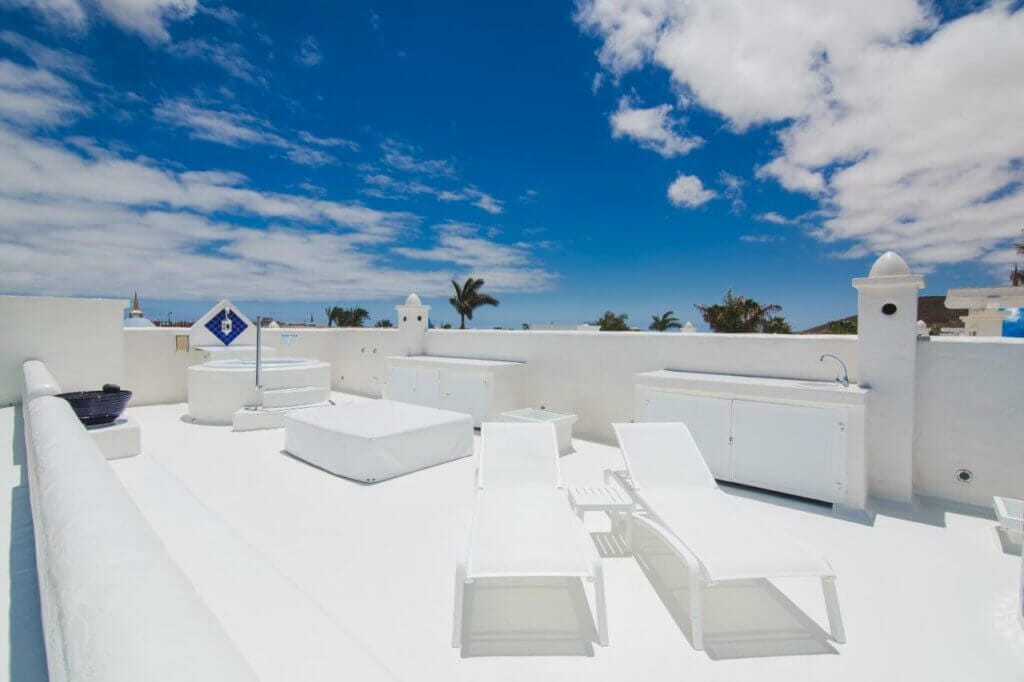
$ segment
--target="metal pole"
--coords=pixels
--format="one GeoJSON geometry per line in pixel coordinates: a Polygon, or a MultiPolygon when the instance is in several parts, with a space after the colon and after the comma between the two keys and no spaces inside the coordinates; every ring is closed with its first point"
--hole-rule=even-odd
{"type": "Polygon", "coordinates": [[[258,316],[256,320],[257,329],[256,332],[256,385],[257,389],[261,389],[261,372],[262,350],[262,341],[261,337],[262,333],[262,317],[258,316]]]}

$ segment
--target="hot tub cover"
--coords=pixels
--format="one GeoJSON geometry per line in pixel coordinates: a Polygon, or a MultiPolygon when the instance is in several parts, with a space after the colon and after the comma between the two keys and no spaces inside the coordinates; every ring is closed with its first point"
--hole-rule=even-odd
{"type": "Polygon", "coordinates": [[[473,450],[473,417],[466,414],[386,400],[373,400],[298,410],[285,416],[285,450],[294,456],[337,475],[367,483],[373,483],[471,455],[473,450]]]}

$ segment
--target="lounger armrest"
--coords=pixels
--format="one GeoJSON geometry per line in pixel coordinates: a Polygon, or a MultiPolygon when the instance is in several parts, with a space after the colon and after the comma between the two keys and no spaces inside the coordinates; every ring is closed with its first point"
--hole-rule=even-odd
{"type": "Polygon", "coordinates": [[[691,580],[700,581],[689,583],[706,585],[710,583],[698,558],[677,538],[662,525],[644,514],[634,513],[633,519],[647,527],[662,538],[687,568],[691,580]]]}
{"type": "Polygon", "coordinates": [[[635,488],[631,479],[626,471],[622,470],[604,470],[604,481],[606,485],[613,481],[630,497],[637,509],[643,509],[643,505],[638,497],[635,493],[635,488]]]}

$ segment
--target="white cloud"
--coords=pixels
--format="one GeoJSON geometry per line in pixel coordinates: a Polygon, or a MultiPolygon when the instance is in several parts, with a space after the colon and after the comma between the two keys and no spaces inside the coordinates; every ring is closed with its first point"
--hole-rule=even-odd
{"type": "Polygon", "coordinates": [[[242,14],[236,10],[224,5],[211,5],[205,1],[197,5],[197,10],[204,15],[210,16],[222,22],[231,26],[237,26],[240,22],[242,18],[242,14]]]}
{"type": "MultiPolygon", "coordinates": [[[[190,137],[235,147],[254,145],[266,145],[284,150],[285,156],[294,163],[310,166],[319,166],[336,162],[335,157],[327,152],[297,143],[288,139],[276,131],[271,124],[243,111],[234,110],[230,111],[206,108],[191,100],[175,99],[162,101],[154,110],[154,116],[159,120],[171,125],[187,129],[190,137]]],[[[301,131],[298,136],[305,141],[324,146],[354,145],[339,138],[320,138],[301,131]]]]}
{"type": "Polygon", "coordinates": [[[746,243],[757,243],[762,244],[773,243],[783,241],[783,237],[778,235],[764,234],[747,234],[739,236],[740,241],[746,243]]]}
{"type": "Polygon", "coordinates": [[[50,48],[26,37],[11,31],[0,31],[0,41],[24,53],[39,68],[54,73],[58,73],[82,82],[95,83],[89,61],[81,56],[65,50],[50,48]]]}
{"type": "Polygon", "coordinates": [[[84,30],[87,23],[86,11],[79,0],[0,0],[0,7],[15,7],[31,9],[47,22],[57,27],[77,32],[84,30]]]}
{"type": "Polygon", "coordinates": [[[453,177],[456,173],[450,162],[444,160],[418,159],[419,150],[417,147],[391,139],[386,139],[381,145],[384,163],[399,170],[433,176],[444,177],[453,177]]]}
{"type": "Polygon", "coordinates": [[[617,111],[610,116],[613,138],[628,137],[637,142],[642,148],[654,151],[663,157],[668,158],[683,155],[702,144],[703,140],[699,137],[683,135],[676,131],[683,126],[683,121],[673,119],[671,115],[673,109],[672,105],[665,104],[649,108],[634,108],[627,97],[621,97],[617,111]]]}
{"type": "Polygon", "coordinates": [[[709,201],[718,195],[713,191],[705,188],[699,177],[680,174],[669,186],[667,195],[671,203],[679,207],[697,207],[709,201]]]}
{"type": "Polygon", "coordinates": [[[776,212],[767,212],[754,216],[756,219],[765,222],[781,225],[788,225],[793,224],[797,221],[786,217],[776,212]]]}
{"type": "Polygon", "coordinates": [[[28,68],[6,60],[0,60],[0,119],[14,124],[30,126],[53,126],[66,122],[88,109],[79,99],[76,89],[67,81],[45,70],[28,68]]]}
{"type": "Polygon", "coordinates": [[[308,36],[301,43],[296,58],[300,63],[306,66],[314,66],[319,64],[323,60],[323,56],[317,40],[313,36],[308,36]]]}
{"type": "MultiPolygon", "coordinates": [[[[526,245],[491,245],[494,233],[441,242],[447,231],[422,247],[428,251],[436,245],[459,251],[430,269],[397,267],[387,248],[416,235],[420,218],[410,212],[377,210],[357,202],[325,201],[322,188],[305,181],[299,185],[306,195],[252,188],[246,175],[230,169],[183,170],[179,164],[136,156],[128,149],[81,136],[70,136],[63,142],[33,136],[32,127],[56,125],[85,110],[68,83],[49,71],[0,62],[0,87],[37,97],[34,110],[20,105],[17,97],[0,96],[0,292],[67,295],[123,295],[138,288],[161,298],[204,299],[221,296],[275,300],[399,297],[413,290],[429,296],[447,293],[450,278],[485,272],[493,290],[535,290],[554,277],[528,259],[512,256],[526,245]]],[[[222,117],[186,101],[163,101],[163,115],[192,121],[196,133],[229,144],[281,144],[268,124],[244,113],[222,117]]],[[[307,133],[303,141],[328,147],[345,146],[340,138],[322,138],[307,133]]]]}
{"type": "Polygon", "coordinates": [[[470,201],[471,204],[491,214],[499,214],[503,212],[504,208],[504,203],[491,195],[480,190],[473,186],[467,186],[460,190],[456,191],[442,191],[437,194],[439,200],[444,201],[470,201]]]}
{"type": "Polygon", "coordinates": [[[0,290],[13,293],[86,294],[121,294],[139,287],[167,298],[206,299],[220,295],[294,301],[297,293],[310,298],[398,296],[413,290],[434,294],[443,293],[456,270],[406,271],[395,268],[370,248],[390,243],[416,226],[417,217],[403,212],[384,212],[360,205],[250,189],[244,176],[230,171],[177,172],[155,164],[110,153],[98,158],[86,157],[54,142],[34,140],[0,124],[0,290]]]}
{"type": "Polygon", "coordinates": [[[175,57],[183,58],[196,59],[209,62],[219,67],[232,76],[246,82],[266,85],[266,80],[244,54],[242,47],[238,44],[219,41],[215,42],[199,39],[190,39],[169,45],[166,50],[175,57]]]}
{"type": "Polygon", "coordinates": [[[743,196],[744,181],[739,177],[724,171],[719,174],[719,180],[723,187],[722,193],[731,203],[731,211],[734,213],[740,213],[746,206],[743,196]]]}
{"type": "Polygon", "coordinates": [[[353,151],[358,151],[360,147],[358,143],[347,139],[336,137],[320,137],[306,131],[299,131],[299,136],[302,141],[312,145],[326,147],[337,147],[346,148],[353,151]]]}
{"type": "Polygon", "coordinates": [[[482,277],[487,283],[487,289],[495,291],[540,291],[550,288],[557,276],[532,264],[533,258],[530,245],[524,243],[502,244],[480,235],[481,231],[492,232],[475,225],[449,222],[435,227],[437,234],[437,245],[427,248],[394,247],[393,252],[408,259],[454,263],[462,269],[461,276],[482,277]]]}
{"type": "Polygon", "coordinates": [[[601,38],[600,60],[617,76],[651,63],[665,69],[683,98],[723,116],[735,131],[763,123],[779,124],[779,155],[757,170],[759,178],[773,178],[790,190],[809,194],[820,201],[826,218],[814,236],[826,242],[844,242],[842,254],[857,257],[888,249],[900,250],[918,266],[983,258],[1010,238],[1024,219],[1024,128],[1019,123],[1024,101],[1019,75],[1024,72],[1024,11],[1012,3],[996,2],[939,26],[929,4],[910,0],[780,0],[768,4],[738,0],[695,0],[684,4],[662,0],[584,0],[577,13],[578,22],[601,38]]]}
{"type": "Polygon", "coordinates": [[[87,2],[80,0],[0,0],[2,5],[31,8],[48,22],[58,27],[79,32],[87,28],[90,13],[97,14],[110,21],[126,32],[137,34],[149,42],[157,43],[170,41],[170,36],[166,27],[171,22],[192,16],[197,8],[197,0],[91,0],[87,2]]]}

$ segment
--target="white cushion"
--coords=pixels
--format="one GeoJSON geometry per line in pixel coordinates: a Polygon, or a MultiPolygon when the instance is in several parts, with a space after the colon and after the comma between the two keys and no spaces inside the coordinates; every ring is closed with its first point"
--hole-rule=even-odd
{"type": "Polygon", "coordinates": [[[368,483],[377,482],[471,455],[473,447],[473,420],[470,415],[387,400],[375,400],[299,410],[289,413],[285,419],[285,449],[292,455],[337,475],[368,483]]]}

